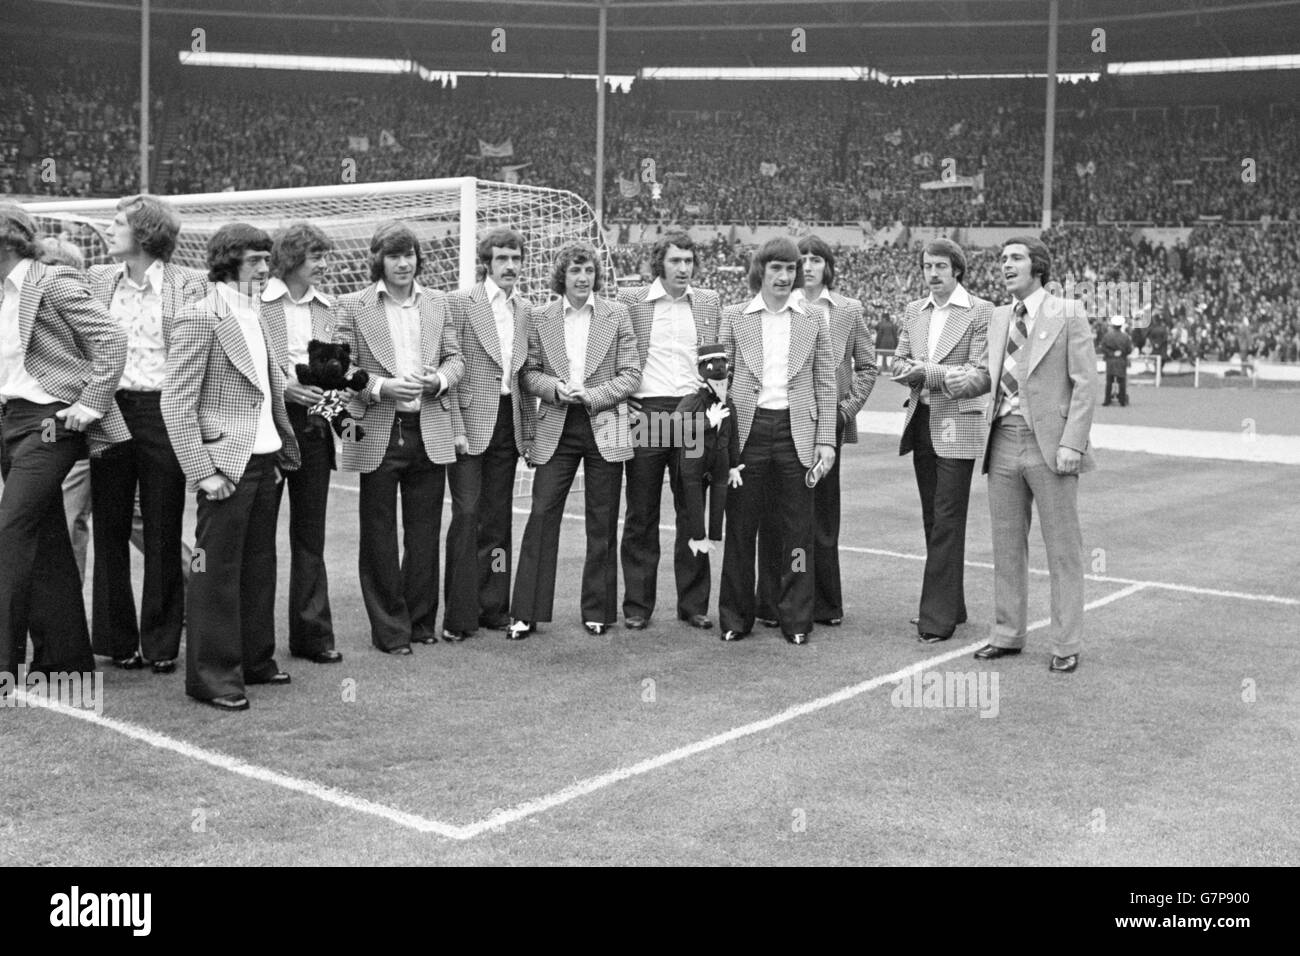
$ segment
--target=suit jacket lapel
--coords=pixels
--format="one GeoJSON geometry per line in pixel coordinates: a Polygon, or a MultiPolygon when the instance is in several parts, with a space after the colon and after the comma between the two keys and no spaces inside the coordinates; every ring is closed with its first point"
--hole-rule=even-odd
{"type": "Polygon", "coordinates": [[[611,315],[611,310],[608,304],[602,300],[594,299],[593,310],[587,341],[587,347],[585,357],[584,374],[588,379],[608,350],[616,332],[616,324],[611,315]]]}
{"type": "Polygon", "coordinates": [[[517,375],[526,359],[528,346],[528,329],[527,314],[528,304],[521,298],[516,298],[512,300],[513,324],[513,339],[511,365],[509,372],[512,379],[517,375]]]}
{"type": "Polygon", "coordinates": [[[167,263],[164,267],[163,281],[161,293],[161,320],[164,345],[169,349],[172,330],[176,314],[185,306],[185,299],[182,288],[184,280],[175,264],[167,263]]]}
{"type": "Polygon", "coordinates": [[[1025,374],[1027,378],[1046,353],[1064,326],[1064,302],[1047,295],[1041,304],[1036,316],[1028,345],[1028,363],[1025,374]]]}
{"type": "Polygon", "coordinates": [[[911,348],[914,355],[921,361],[931,361],[934,359],[929,354],[928,344],[930,324],[933,308],[924,302],[918,311],[911,341],[911,348]]]}
{"type": "Polygon", "coordinates": [[[24,354],[27,352],[39,307],[42,291],[41,284],[47,268],[41,263],[32,261],[23,283],[21,293],[19,314],[20,326],[20,338],[24,354]]]}
{"type": "Polygon", "coordinates": [[[268,338],[274,349],[276,355],[285,357],[287,362],[288,351],[287,318],[283,304],[283,298],[270,302],[263,302],[261,309],[262,320],[268,331],[268,338]]]}
{"type": "Polygon", "coordinates": [[[388,323],[387,311],[375,287],[371,285],[363,299],[363,306],[358,315],[357,320],[358,329],[365,339],[376,359],[389,376],[396,376],[396,354],[388,323]]]}
{"type": "Polygon", "coordinates": [[[634,332],[636,336],[642,367],[648,359],[648,354],[654,319],[655,303],[643,299],[632,305],[630,310],[634,332]]]}
{"type": "Polygon", "coordinates": [[[471,302],[469,316],[471,324],[477,332],[480,342],[484,344],[489,355],[500,368],[503,364],[501,343],[496,324],[494,310],[486,295],[485,285],[481,283],[473,288],[470,298],[471,302]]]}
{"type": "MultiPolygon", "coordinates": [[[[965,333],[970,324],[971,319],[969,310],[956,306],[950,306],[944,327],[937,341],[934,353],[928,356],[928,361],[935,362],[941,362],[948,354],[965,333]]],[[[927,346],[928,344],[928,329],[927,331],[927,346]]]]}
{"type": "Polygon", "coordinates": [[[214,288],[212,295],[214,312],[219,317],[215,330],[216,338],[232,363],[250,382],[254,387],[260,389],[256,368],[237,318],[214,288]]]}
{"type": "Polygon", "coordinates": [[[312,298],[310,305],[310,309],[312,320],[312,329],[311,338],[323,342],[331,342],[333,335],[333,318],[331,309],[318,299],[312,298]]]}
{"type": "Polygon", "coordinates": [[[746,365],[761,383],[763,376],[763,356],[761,312],[742,312],[737,323],[737,342],[739,350],[744,358],[746,365]]]}
{"type": "Polygon", "coordinates": [[[791,381],[808,360],[815,346],[817,326],[821,323],[821,318],[811,312],[800,315],[791,308],[789,317],[790,325],[790,342],[788,356],[787,381],[791,381]]]}
{"type": "Polygon", "coordinates": [[[693,293],[691,301],[691,309],[697,333],[697,344],[709,344],[711,340],[716,340],[716,333],[710,333],[708,321],[703,309],[698,302],[698,293],[693,293]]]}
{"type": "Polygon", "coordinates": [[[563,319],[564,299],[560,298],[547,307],[538,326],[539,336],[545,357],[549,360],[557,375],[563,381],[568,382],[570,371],[565,342],[563,319]]]}
{"type": "Polygon", "coordinates": [[[991,421],[996,414],[999,404],[999,391],[1009,330],[1009,321],[1012,314],[1012,306],[996,306],[990,319],[987,338],[989,353],[988,373],[991,379],[991,397],[986,408],[986,420],[991,421]]]}
{"type": "Polygon", "coordinates": [[[441,314],[427,289],[421,296],[419,312],[421,332],[421,360],[423,364],[437,367],[440,363],[442,333],[446,315],[444,310],[441,314]]]}

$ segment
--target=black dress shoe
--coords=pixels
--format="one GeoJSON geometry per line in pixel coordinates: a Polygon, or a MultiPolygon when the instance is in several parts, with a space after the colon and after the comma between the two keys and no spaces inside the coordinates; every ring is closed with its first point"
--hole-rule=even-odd
{"type": "Polygon", "coordinates": [[[950,639],[953,635],[942,635],[922,633],[918,636],[918,640],[924,644],[934,644],[946,641],[950,639]]]}
{"type": "Polygon", "coordinates": [[[438,642],[438,637],[430,632],[422,635],[412,637],[412,643],[417,643],[425,645],[436,645],[438,642]]]}
{"type": "Polygon", "coordinates": [[[197,698],[200,702],[220,710],[230,712],[248,710],[250,706],[247,697],[241,694],[230,694],[208,699],[197,698]]]}
{"type": "Polygon", "coordinates": [[[532,631],[532,627],[529,622],[521,620],[512,620],[506,634],[508,640],[521,640],[526,638],[532,631]]]}
{"type": "Polygon", "coordinates": [[[138,650],[128,657],[114,659],[112,663],[116,667],[120,669],[129,670],[141,669],[146,666],[146,662],[138,650]]]}
{"type": "Polygon", "coordinates": [[[1002,657],[1018,655],[1022,652],[1020,648],[1004,648],[989,644],[973,653],[974,658],[978,660],[995,660],[1002,657]]]}
{"type": "Polygon", "coordinates": [[[679,616],[679,619],[693,627],[704,630],[712,629],[713,623],[706,615],[700,614],[685,616],[679,616]]]}
{"type": "Polygon", "coordinates": [[[816,619],[815,623],[820,625],[831,626],[841,626],[843,618],[841,617],[831,617],[829,618],[816,619]]]}
{"type": "Polygon", "coordinates": [[[594,636],[600,636],[607,632],[610,625],[600,622],[584,622],[584,627],[587,632],[594,636]]]}
{"type": "Polygon", "coordinates": [[[1078,654],[1062,657],[1053,655],[1049,668],[1050,671],[1061,673],[1070,673],[1076,670],[1078,665],[1078,654]]]}
{"type": "Polygon", "coordinates": [[[273,686],[286,685],[291,683],[291,677],[287,672],[279,671],[264,680],[245,680],[249,684],[268,685],[273,686]]]}
{"type": "Polygon", "coordinates": [[[413,652],[409,645],[404,645],[390,649],[381,649],[387,654],[395,656],[411,656],[413,652]]]}
{"type": "Polygon", "coordinates": [[[306,654],[291,654],[294,658],[304,659],[314,663],[323,664],[337,663],[343,661],[343,655],[339,651],[332,649],[306,654]]]}
{"type": "Polygon", "coordinates": [[[625,616],[624,623],[626,628],[632,630],[645,630],[648,626],[648,618],[641,616],[625,616]]]}
{"type": "Polygon", "coordinates": [[[154,661],[151,663],[152,673],[160,675],[174,673],[178,664],[175,659],[165,660],[154,661]]]}
{"type": "Polygon", "coordinates": [[[485,629],[497,631],[505,631],[509,630],[512,620],[508,617],[502,617],[500,618],[480,618],[479,622],[479,626],[485,629]]]}
{"type": "Polygon", "coordinates": [[[725,642],[733,642],[742,640],[749,635],[746,633],[733,630],[726,630],[720,635],[720,639],[725,642]]]}
{"type": "Polygon", "coordinates": [[[473,636],[473,631],[455,631],[444,628],[442,631],[442,640],[446,642],[457,643],[461,642],[473,636]]]}
{"type": "Polygon", "coordinates": [[[778,627],[780,623],[778,619],[758,617],[755,621],[767,627],[772,628],[778,627]]]}

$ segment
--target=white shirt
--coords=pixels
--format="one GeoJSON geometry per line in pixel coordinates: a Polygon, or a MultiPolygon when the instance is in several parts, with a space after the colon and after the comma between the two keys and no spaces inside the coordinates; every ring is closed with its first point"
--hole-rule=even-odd
{"type": "Polygon", "coordinates": [[[128,334],[128,353],[119,388],[124,390],[154,392],[161,391],[166,369],[166,350],[162,319],[162,291],[164,263],[155,258],[145,271],[143,284],[136,284],[125,269],[115,289],[109,312],[128,334]]]}
{"type": "Polygon", "coordinates": [[[500,386],[500,395],[511,395],[511,380],[510,370],[512,366],[515,316],[512,303],[519,297],[513,292],[509,297],[494,281],[490,276],[484,280],[485,294],[492,309],[500,347],[502,370],[502,378],[500,386]]]}
{"type": "Polygon", "coordinates": [[[696,391],[701,383],[697,368],[697,332],[692,307],[694,290],[688,286],[680,298],[672,299],[660,278],[656,278],[646,295],[646,301],[655,303],[646,363],[640,384],[633,397],[664,396],[683,397],[696,391]]]}
{"type": "Polygon", "coordinates": [[[574,308],[565,296],[563,314],[566,351],[570,369],[569,386],[584,385],[586,377],[585,361],[591,321],[594,313],[594,297],[590,294],[581,306],[574,308]]]}
{"type": "Polygon", "coordinates": [[[273,403],[270,391],[268,350],[260,320],[259,303],[224,283],[216,283],[217,292],[229,307],[236,318],[253,363],[257,385],[262,394],[256,431],[251,454],[270,454],[281,450],[282,442],[273,417],[273,403]]]}
{"type": "MultiPolygon", "coordinates": [[[[936,361],[935,353],[946,324],[952,305],[968,309],[972,306],[968,292],[958,283],[945,305],[939,306],[932,292],[923,308],[932,308],[928,330],[927,355],[931,362],[936,361]]],[[[929,389],[922,387],[920,394],[920,401],[928,405],[930,401],[929,389]]]]}
{"type": "Polygon", "coordinates": [[[280,278],[273,277],[268,282],[261,296],[262,302],[272,302],[282,298],[286,329],[288,359],[291,365],[308,364],[308,345],[313,337],[313,327],[311,304],[313,300],[320,301],[327,309],[332,307],[331,299],[314,286],[310,286],[304,296],[298,300],[294,299],[287,286],[280,278]]]}
{"type": "MultiPolygon", "coordinates": [[[[377,283],[379,297],[385,308],[394,349],[396,366],[394,370],[397,378],[423,374],[420,305],[424,292],[423,288],[417,281],[413,283],[411,294],[405,302],[399,303],[388,290],[383,279],[377,283]]],[[[408,412],[420,411],[421,401],[419,396],[411,401],[400,401],[395,404],[399,411],[408,412]]]]}
{"type": "Polygon", "coordinates": [[[775,410],[785,410],[789,408],[788,389],[788,372],[791,325],[795,311],[804,315],[806,311],[801,297],[788,299],[785,307],[778,313],[771,312],[766,306],[760,292],[743,310],[747,314],[758,312],[761,317],[763,365],[757,407],[775,410]]]}
{"type": "MultiPolygon", "coordinates": [[[[1027,361],[1036,315],[1046,297],[1046,290],[1041,286],[1023,300],[1027,312],[1024,320],[1027,330],[1025,345],[1016,355],[1017,365],[1023,382],[1023,367],[1020,363],[1027,361]]],[[[1009,397],[1002,391],[997,417],[1009,414],[1023,415],[1020,406],[1020,396],[1019,392],[1013,397],[1009,397]]],[[[1012,329],[1016,320],[1013,300],[1013,311],[1008,332],[1008,343],[1011,339],[1012,329]]],[[[1003,369],[999,369],[997,374],[1000,383],[1003,369]]]]}
{"type": "Polygon", "coordinates": [[[37,380],[25,369],[25,352],[22,346],[20,320],[21,294],[32,259],[22,259],[3,280],[3,301],[0,305],[0,400],[23,399],[39,404],[49,404],[61,401],[46,392],[37,380]]]}

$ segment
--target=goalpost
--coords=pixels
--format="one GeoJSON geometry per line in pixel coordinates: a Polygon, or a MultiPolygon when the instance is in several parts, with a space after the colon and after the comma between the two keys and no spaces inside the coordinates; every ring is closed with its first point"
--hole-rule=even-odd
{"type": "MultiPolygon", "coordinates": [[[[341,294],[356,291],[369,284],[369,240],[378,222],[394,219],[405,222],[419,236],[426,262],[419,281],[442,291],[469,288],[476,280],[476,245],[479,232],[495,226],[510,226],[522,232],[528,245],[518,291],[536,303],[548,299],[551,270],[561,246],[580,239],[596,246],[611,290],[615,289],[611,256],[590,204],[569,191],[460,177],[453,178],[169,196],[163,197],[178,210],[184,222],[173,262],[205,270],[206,242],[224,222],[245,221],[272,233],[294,220],[309,220],[325,231],[336,244],[327,292],[341,294]]],[[[28,202],[24,207],[48,234],[64,233],[82,248],[88,264],[109,263],[104,233],[115,215],[116,199],[28,202]]]]}

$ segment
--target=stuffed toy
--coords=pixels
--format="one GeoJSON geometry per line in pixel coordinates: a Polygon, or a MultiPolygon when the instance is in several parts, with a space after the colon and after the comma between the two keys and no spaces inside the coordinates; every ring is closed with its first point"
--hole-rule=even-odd
{"type": "Polygon", "coordinates": [[[689,546],[695,555],[706,554],[721,542],[728,483],[739,472],[739,440],[735,422],[734,405],[727,395],[730,370],[724,346],[717,343],[699,346],[697,367],[704,382],[696,392],[683,398],[677,407],[676,415],[680,417],[683,439],[677,472],[680,487],[675,490],[685,502],[689,546]],[[705,518],[706,494],[709,508],[707,528],[705,518]]]}
{"type": "Polygon", "coordinates": [[[321,388],[325,393],[324,398],[308,409],[308,430],[321,437],[330,426],[344,440],[359,441],[364,437],[364,431],[348,411],[344,390],[349,389],[360,391],[369,383],[369,375],[365,370],[351,367],[350,345],[311,340],[308,345],[308,363],[294,366],[299,384],[321,388]]]}

